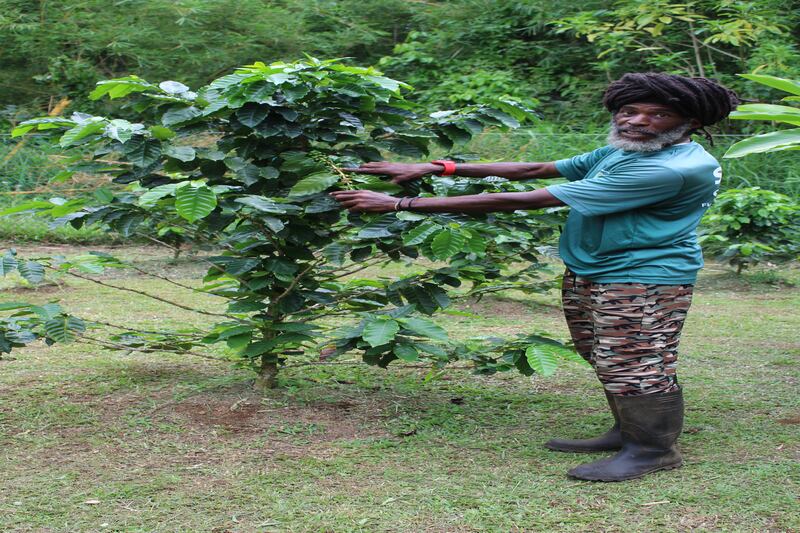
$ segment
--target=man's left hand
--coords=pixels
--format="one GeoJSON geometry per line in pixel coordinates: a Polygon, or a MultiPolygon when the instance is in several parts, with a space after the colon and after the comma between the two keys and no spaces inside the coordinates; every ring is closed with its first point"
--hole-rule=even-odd
{"type": "Polygon", "coordinates": [[[394,211],[398,198],[382,193],[365,190],[351,190],[347,191],[335,191],[329,194],[345,208],[352,212],[381,213],[394,211]]]}

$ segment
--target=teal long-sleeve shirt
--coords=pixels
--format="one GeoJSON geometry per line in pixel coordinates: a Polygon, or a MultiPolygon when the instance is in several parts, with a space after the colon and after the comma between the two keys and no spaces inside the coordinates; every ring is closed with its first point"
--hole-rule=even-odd
{"type": "Polygon", "coordinates": [[[721,180],[721,169],[718,161],[696,142],[670,146],[655,152],[629,152],[607,146],[594,151],[556,162],[556,169],[571,182],[547,187],[548,191],[571,208],[559,245],[560,254],[567,267],[581,277],[600,283],[692,284],[703,265],[702,251],[697,242],[696,229],[703,215],[714,200],[721,180]]]}

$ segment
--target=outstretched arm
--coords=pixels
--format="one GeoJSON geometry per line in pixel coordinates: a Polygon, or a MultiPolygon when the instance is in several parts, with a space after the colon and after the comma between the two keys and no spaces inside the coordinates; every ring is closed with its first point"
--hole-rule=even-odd
{"type": "Polygon", "coordinates": [[[421,212],[467,213],[472,214],[521,210],[527,210],[566,205],[545,189],[539,189],[534,191],[517,193],[494,193],[448,197],[416,198],[397,198],[381,193],[363,190],[349,191],[337,191],[330,193],[343,207],[355,212],[381,213],[399,210],[407,210],[421,212]]]}
{"type": "MultiPolygon", "coordinates": [[[[511,180],[540,179],[560,176],[554,162],[536,162],[526,163],[501,162],[497,163],[460,163],[456,164],[455,176],[482,178],[489,176],[499,176],[511,180]]],[[[392,182],[397,183],[418,179],[429,174],[439,174],[443,169],[442,165],[431,163],[414,163],[370,162],[355,168],[345,170],[358,173],[389,176],[392,182]]]]}

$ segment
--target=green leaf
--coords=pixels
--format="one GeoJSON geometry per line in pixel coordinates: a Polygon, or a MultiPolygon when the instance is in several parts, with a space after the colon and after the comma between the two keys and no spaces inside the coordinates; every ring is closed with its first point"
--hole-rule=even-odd
{"type": "Polygon", "coordinates": [[[242,124],[253,129],[267,117],[269,110],[269,106],[251,103],[247,103],[240,109],[236,112],[236,116],[242,124]]]}
{"type": "Polygon", "coordinates": [[[259,266],[261,261],[255,258],[245,257],[215,256],[208,259],[211,263],[215,265],[231,276],[237,276],[250,271],[259,266]]]}
{"type": "Polygon", "coordinates": [[[93,192],[93,194],[98,201],[104,204],[107,204],[112,202],[114,198],[114,193],[109,189],[105,187],[100,187],[93,192]]]}
{"type": "Polygon", "coordinates": [[[161,118],[162,125],[167,127],[188,122],[203,115],[202,111],[194,106],[185,107],[173,108],[164,113],[161,118]]]}
{"type": "Polygon", "coordinates": [[[447,332],[442,328],[430,320],[418,317],[413,317],[409,318],[402,318],[398,319],[404,328],[422,336],[437,340],[444,341],[448,340],[447,332]]]}
{"type": "Polygon", "coordinates": [[[800,95],[800,82],[768,75],[748,74],[739,74],[742,77],[770,87],[776,88],[794,95],[800,95]]]}
{"type": "Polygon", "coordinates": [[[325,190],[338,182],[340,176],[326,172],[319,172],[310,175],[299,181],[291,188],[288,196],[293,197],[314,194],[325,190]]]}
{"type": "Polygon", "coordinates": [[[409,362],[414,362],[419,360],[419,354],[416,348],[410,345],[404,344],[397,344],[394,348],[394,354],[400,359],[409,362]]]}
{"type": "Polygon", "coordinates": [[[191,161],[195,159],[196,155],[194,148],[187,146],[173,146],[169,145],[163,153],[168,156],[179,160],[185,162],[191,161]]]}
{"type": "Polygon", "coordinates": [[[403,243],[407,246],[412,246],[420,244],[427,240],[429,236],[441,229],[441,226],[430,221],[428,221],[414,227],[403,235],[403,243]]]}
{"type": "Polygon", "coordinates": [[[24,261],[17,264],[17,269],[22,277],[32,284],[37,284],[44,280],[44,268],[42,264],[34,261],[24,261]]]}
{"type": "Polygon", "coordinates": [[[96,84],[96,88],[88,95],[91,100],[96,100],[107,94],[112,99],[123,97],[134,92],[141,92],[156,88],[154,85],[136,76],[132,75],[127,77],[101,81],[96,84]]]}
{"type": "Polygon", "coordinates": [[[74,341],[79,333],[85,331],[85,325],[82,320],[75,317],[63,315],[47,321],[44,325],[46,335],[55,342],[68,343],[74,341]]]}
{"type": "Polygon", "coordinates": [[[0,311],[4,311],[20,309],[24,309],[31,308],[31,304],[20,302],[7,302],[5,303],[0,303],[0,311]]]}
{"type": "Polygon", "coordinates": [[[162,140],[167,140],[172,138],[176,136],[176,133],[172,130],[166,127],[162,126],[154,125],[149,128],[149,130],[155,139],[162,140]]]}
{"type": "Polygon", "coordinates": [[[237,198],[236,197],[235,202],[243,204],[265,213],[278,214],[283,214],[296,213],[302,210],[299,207],[291,204],[279,203],[270,198],[261,196],[251,195],[241,197],[237,198]]]}
{"type": "Polygon", "coordinates": [[[387,228],[396,222],[396,217],[391,213],[380,216],[373,220],[359,231],[356,238],[363,239],[368,239],[392,237],[393,233],[387,228]]]}
{"type": "Polygon", "coordinates": [[[800,126],[800,109],[787,106],[767,104],[749,104],[745,105],[740,105],[734,112],[730,114],[729,118],[743,120],[765,120],[783,122],[800,126]]]}
{"type": "Polygon", "coordinates": [[[217,204],[216,196],[212,189],[204,185],[197,187],[188,185],[177,189],[175,205],[178,215],[190,222],[194,222],[205,217],[213,211],[217,204]]]}
{"type": "Polygon", "coordinates": [[[376,318],[367,322],[363,331],[362,337],[370,346],[375,347],[389,343],[395,336],[400,329],[399,323],[394,320],[382,318],[376,318]]]}
{"type": "Polygon", "coordinates": [[[154,163],[160,158],[162,150],[160,141],[151,139],[147,139],[143,136],[134,136],[131,140],[124,144],[124,149],[128,160],[136,166],[141,167],[146,167],[154,163]]]}
{"type": "Polygon", "coordinates": [[[448,228],[441,231],[436,235],[431,243],[431,248],[438,259],[446,259],[461,251],[466,243],[466,238],[462,233],[448,228]]]}
{"type": "Polygon", "coordinates": [[[748,138],[738,142],[730,147],[723,157],[726,158],[736,158],[755,153],[772,152],[790,149],[800,146],[800,128],[796,128],[777,131],[748,138]]]}
{"type": "Polygon", "coordinates": [[[504,126],[511,128],[517,128],[521,125],[515,118],[508,114],[502,111],[496,109],[490,108],[485,108],[481,110],[483,114],[493,118],[500,122],[504,126]]]}
{"type": "Polygon", "coordinates": [[[174,81],[164,81],[159,84],[159,88],[161,88],[166,93],[175,95],[184,93],[189,91],[191,89],[182,83],[174,81]]]}
{"type": "Polygon", "coordinates": [[[54,204],[46,201],[30,201],[8,208],[4,210],[0,211],[0,216],[3,216],[17,213],[37,209],[50,209],[54,207],[54,204]]]}
{"type": "Polygon", "coordinates": [[[346,259],[346,255],[350,248],[343,244],[335,242],[323,248],[322,252],[324,257],[330,262],[336,265],[342,265],[346,259]]]}
{"type": "Polygon", "coordinates": [[[170,184],[166,184],[155,187],[149,190],[140,196],[138,200],[138,205],[144,207],[153,205],[162,198],[174,194],[179,184],[172,183],[170,184]]]}
{"type": "Polygon", "coordinates": [[[552,376],[558,367],[558,360],[555,353],[547,347],[542,345],[531,345],[526,349],[525,354],[528,364],[538,373],[544,376],[552,376]]]}
{"type": "Polygon", "coordinates": [[[101,117],[92,117],[94,121],[87,123],[78,125],[65,132],[60,139],[59,143],[61,147],[68,147],[89,136],[97,134],[103,131],[106,126],[106,121],[101,117]]]}

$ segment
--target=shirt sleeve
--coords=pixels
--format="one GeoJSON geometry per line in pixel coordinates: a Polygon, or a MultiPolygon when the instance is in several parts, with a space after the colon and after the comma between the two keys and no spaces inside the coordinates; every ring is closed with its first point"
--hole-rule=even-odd
{"type": "Polygon", "coordinates": [[[558,199],[585,216],[601,216],[631,210],[661,202],[678,195],[684,184],[683,177],[677,172],[667,167],[636,164],[588,179],[556,185],[548,186],[547,190],[558,199]]]}
{"type": "Polygon", "coordinates": [[[555,165],[560,174],[565,177],[570,181],[582,180],[586,175],[596,164],[613,150],[609,145],[596,150],[575,156],[571,158],[556,161],[555,165]]]}

